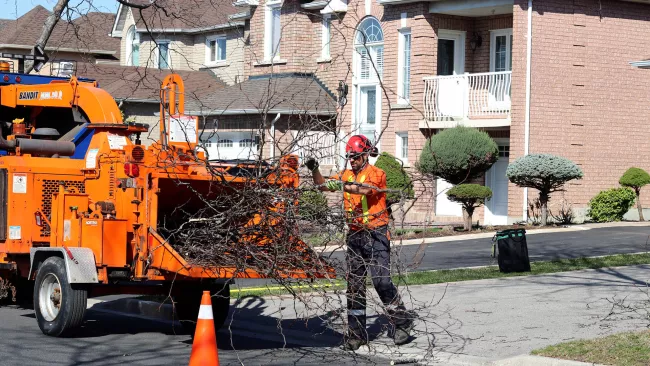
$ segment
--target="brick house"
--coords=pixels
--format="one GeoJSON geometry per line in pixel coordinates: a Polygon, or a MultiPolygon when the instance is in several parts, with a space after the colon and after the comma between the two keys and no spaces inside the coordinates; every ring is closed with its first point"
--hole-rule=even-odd
{"type": "MultiPolygon", "coordinates": [[[[582,167],[585,179],[568,184],[564,193],[553,197],[554,203],[567,202],[581,219],[584,215],[589,199],[601,190],[617,186],[618,179],[628,167],[637,166],[650,170],[646,141],[650,134],[639,121],[644,120],[650,109],[646,101],[650,95],[647,81],[650,75],[633,67],[629,62],[644,59],[650,41],[644,36],[650,28],[650,5],[639,1],[591,0],[438,0],[426,1],[400,0],[264,1],[248,0],[244,5],[252,8],[246,27],[250,29],[245,57],[245,75],[297,72],[312,72],[332,91],[341,79],[349,85],[348,105],[341,111],[345,133],[362,133],[377,141],[380,151],[391,152],[411,167],[417,159],[427,136],[458,124],[481,128],[499,144],[500,159],[481,181],[492,188],[494,196],[478,214],[481,221],[490,224],[506,224],[527,219],[526,203],[536,197],[536,192],[523,190],[509,183],[504,173],[509,162],[528,153],[552,153],[571,159],[582,167]]],[[[460,208],[445,198],[446,182],[439,181],[421,185],[425,190],[410,216],[411,220],[459,221],[460,208]]]]}

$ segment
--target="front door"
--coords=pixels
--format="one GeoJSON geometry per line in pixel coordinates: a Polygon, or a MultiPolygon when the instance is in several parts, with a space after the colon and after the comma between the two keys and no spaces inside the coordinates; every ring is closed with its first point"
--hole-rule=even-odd
{"type": "Polygon", "coordinates": [[[464,44],[465,36],[464,32],[442,30],[438,30],[437,69],[437,75],[442,77],[438,79],[439,87],[437,95],[438,110],[443,117],[459,117],[464,115],[465,94],[467,81],[465,77],[455,76],[464,74],[464,44]]]}
{"type": "Polygon", "coordinates": [[[509,161],[509,145],[499,145],[499,160],[486,172],[486,185],[491,189],[493,194],[491,199],[486,202],[485,209],[485,225],[508,225],[508,180],[506,176],[506,171],[509,161]]]}

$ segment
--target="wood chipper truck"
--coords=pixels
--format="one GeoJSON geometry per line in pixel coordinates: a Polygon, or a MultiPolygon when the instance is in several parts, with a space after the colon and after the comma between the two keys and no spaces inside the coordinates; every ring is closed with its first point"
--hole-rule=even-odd
{"type": "MultiPolygon", "coordinates": [[[[228,193],[223,181],[231,188],[257,177],[229,176],[226,170],[216,178],[197,147],[198,119],[184,115],[183,82],[177,74],[168,75],[161,85],[160,141],[147,148],[140,143],[140,135],[149,129],[144,125],[124,122],[115,100],[94,81],[73,77],[50,77],[11,72],[6,63],[0,62],[0,239],[0,283],[13,287],[16,299],[32,300],[38,325],[45,335],[60,336],[81,325],[89,297],[110,294],[173,294],[179,320],[196,320],[202,290],[207,290],[220,295],[213,298],[215,326],[220,327],[226,319],[229,305],[229,286],[233,279],[262,277],[258,272],[216,267],[210,268],[193,265],[160,234],[159,227],[181,203],[188,204],[180,199],[198,191],[209,192],[211,200],[228,193]]],[[[289,271],[282,276],[300,278],[333,277],[332,269],[324,263],[321,271],[289,271]]],[[[302,241],[296,239],[296,254],[307,259],[323,263],[302,241]]],[[[259,245],[274,246],[273,239],[268,239],[259,245]]],[[[200,208],[202,200],[196,199],[190,204],[200,208]]]]}

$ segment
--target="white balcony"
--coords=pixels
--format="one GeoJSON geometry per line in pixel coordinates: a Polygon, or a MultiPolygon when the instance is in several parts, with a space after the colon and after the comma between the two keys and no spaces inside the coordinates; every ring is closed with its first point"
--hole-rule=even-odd
{"type": "Polygon", "coordinates": [[[511,93],[511,71],[497,72],[427,77],[423,79],[425,83],[424,102],[425,120],[421,123],[420,128],[441,128],[452,127],[459,124],[475,127],[501,127],[510,125],[511,93]]]}

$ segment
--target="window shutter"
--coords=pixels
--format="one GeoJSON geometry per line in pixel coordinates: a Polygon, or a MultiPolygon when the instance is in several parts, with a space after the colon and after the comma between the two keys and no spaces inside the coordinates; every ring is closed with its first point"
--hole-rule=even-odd
{"type": "Polygon", "coordinates": [[[370,73],[370,63],[369,61],[367,49],[364,48],[359,50],[360,58],[360,78],[364,80],[365,80],[369,79],[370,73]]]}
{"type": "Polygon", "coordinates": [[[379,78],[382,78],[383,74],[383,66],[384,62],[383,51],[383,47],[377,47],[376,52],[376,60],[375,60],[377,72],[379,78]]]}

